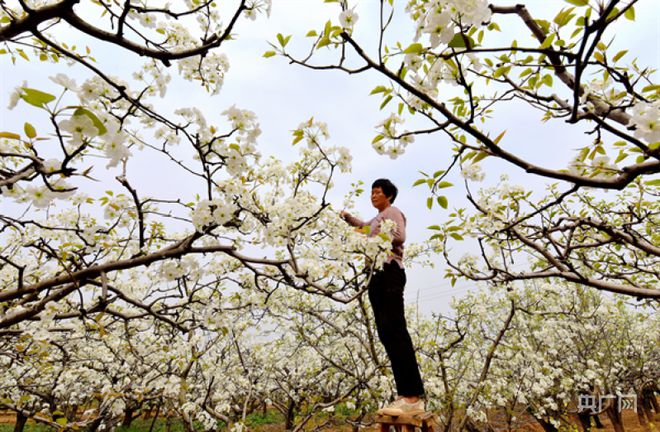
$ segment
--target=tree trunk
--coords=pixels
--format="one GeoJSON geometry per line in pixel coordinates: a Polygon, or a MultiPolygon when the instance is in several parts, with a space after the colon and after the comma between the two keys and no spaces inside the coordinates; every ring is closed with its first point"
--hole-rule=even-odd
{"type": "Polygon", "coordinates": [[[96,432],[101,424],[104,417],[100,415],[88,425],[86,431],[89,432],[96,432]]]}
{"type": "Polygon", "coordinates": [[[480,432],[480,429],[476,426],[472,420],[467,420],[465,423],[465,430],[469,432],[480,432]]]}
{"type": "Polygon", "coordinates": [[[655,395],[654,392],[650,392],[649,397],[648,395],[648,400],[652,406],[654,411],[655,411],[656,416],[660,414],[660,407],[658,403],[655,395]]]}
{"type": "Polygon", "coordinates": [[[292,399],[290,401],[287,408],[286,417],[285,429],[288,430],[292,430],[293,428],[294,419],[295,415],[295,403],[292,399]]]}
{"type": "Polygon", "coordinates": [[[577,415],[580,424],[582,428],[583,432],[590,432],[591,430],[591,417],[592,416],[587,413],[583,412],[578,412],[577,415]]]}
{"type": "MultiPolygon", "coordinates": [[[[650,424],[654,424],[656,419],[654,418],[656,417],[653,412],[654,407],[651,401],[655,399],[655,397],[652,393],[651,397],[647,396],[642,396],[641,405],[643,411],[647,419],[650,424]]],[[[657,411],[656,412],[657,415],[657,411]]]]}
{"type": "Polygon", "coordinates": [[[361,409],[361,410],[357,417],[353,420],[351,430],[353,432],[359,432],[360,428],[360,424],[366,413],[365,413],[363,409],[361,409]]]}
{"type": "Polygon", "coordinates": [[[545,432],[558,432],[558,429],[550,422],[540,418],[535,418],[537,421],[541,426],[545,432]]]}
{"type": "Polygon", "coordinates": [[[650,431],[649,423],[647,419],[645,414],[645,410],[643,405],[643,401],[639,401],[641,402],[637,404],[636,411],[639,423],[646,431],[650,431]]]}
{"type": "Polygon", "coordinates": [[[172,430],[172,416],[170,411],[166,417],[166,432],[171,432],[172,430]]]}
{"type": "Polygon", "coordinates": [[[124,428],[128,428],[132,425],[131,424],[134,419],[134,408],[128,408],[128,407],[124,410],[124,414],[123,419],[121,425],[124,428]]]}
{"type": "Polygon", "coordinates": [[[621,415],[616,406],[614,404],[606,409],[606,413],[612,424],[614,428],[615,432],[625,432],[624,426],[622,422],[621,415]]]}
{"type": "Polygon", "coordinates": [[[160,413],[160,409],[161,405],[158,405],[156,409],[156,411],[153,417],[149,430],[149,432],[153,432],[155,424],[157,420],[160,413]]]}
{"type": "Polygon", "coordinates": [[[597,415],[597,414],[593,416],[596,428],[599,429],[604,429],[604,426],[601,421],[599,415],[597,415]]]}
{"type": "Polygon", "coordinates": [[[14,427],[14,432],[23,432],[26,423],[28,419],[28,417],[21,412],[17,412],[16,417],[16,423],[14,427]]]}

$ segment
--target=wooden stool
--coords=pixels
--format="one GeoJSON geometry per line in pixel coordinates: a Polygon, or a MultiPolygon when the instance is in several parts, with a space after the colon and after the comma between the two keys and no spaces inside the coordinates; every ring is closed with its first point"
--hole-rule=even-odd
{"type": "Polygon", "coordinates": [[[435,424],[435,415],[429,411],[417,414],[409,415],[409,414],[398,416],[392,416],[380,414],[376,414],[374,421],[378,424],[380,424],[380,432],[389,432],[391,426],[393,426],[397,432],[415,432],[416,428],[420,428],[422,432],[433,432],[435,424]]]}

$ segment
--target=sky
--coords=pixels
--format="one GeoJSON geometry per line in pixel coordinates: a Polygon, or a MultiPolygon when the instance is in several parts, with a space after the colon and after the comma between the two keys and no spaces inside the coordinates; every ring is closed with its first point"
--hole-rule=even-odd
{"type": "MultiPolygon", "coordinates": [[[[437,135],[418,138],[401,157],[394,160],[377,154],[371,147],[376,125],[390,113],[379,110],[380,98],[368,95],[373,87],[386,82],[374,73],[350,75],[337,71],[314,71],[291,64],[281,57],[263,58],[261,54],[270,49],[268,41],[275,42],[277,33],[293,35],[288,47],[300,56],[307,51],[309,39],[303,38],[308,30],[321,27],[329,17],[336,22],[339,11],[337,4],[325,4],[320,0],[274,0],[270,18],[260,17],[255,21],[240,20],[235,29],[239,38],[223,45],[222,50],[228,55],[231,66],[219,95],[210,97],[194,85],[174,80],[158,109],[171,110],[181,106],[196,106],[203,110],[209,119],[220,119],[220,113],[232,105],[254,111],[261,122],[260,151],[265,155],[274,154],[286,160],[293,160],[298,151],[290,147],[291,132],[301,122],[313,117],[328,124],[331,137],[330,144],[350,147],[353,157],[353,172],[337,177],[331,198],[339,208],[351,183],[361,180],[368,186],[375,178],[388,177],[401,189],[396,204],[408,217],[408,242],[422,242],[430,235],[427,226],[444,222],[452,208],[467,206],[461,177],[455,173],[449,180],[457,186],[448,190],[449,210],[426,208],[426,189],[411,186],[420,176],[419,171],[433,172],[446,166],[451,155],[451,144],[446,137],[437,135]]],[[[540,161],[557,167],[564,166],[573,155],[568,149],[577,148],[584,140],[584,129],[567,126],[558,122],[540,123],[541,113],[513,105],[508,105],[495,112],[487,127],[492,135],[507,130],[504,143],[534,161],[540,161]]],[[[611,52],[627,49],[643,64],[656,68],[660,67],[660,15],[657,0],[642,0],[636,7],[636,22],[622,22],[612,42],[611,52]]],[[[7,56],[0,56],[0,131],[22,130],[25,113],[19,109],[7,112],[8,93],[25,79],[31,87],[48,86],[47,77],[61,71],[82,78],[76,70],[19,60],[16,66],[11,66],[7,56]]],[[[444,277],[439,257],[436,269],[409,267],[405,301],[424,313],[447,312],[449,299],[475,288],[473,283],[460,282],[453,288],[444,277]]],[[[139,58],[100,43],[79,39],[81,44],[89,44],[100,65],[127,79],[139,58]]],[[[359,17],[353,37],[364,42],[368,52],[374,52],[379,0],[362,0],[354,3],[359,17]]],[[[176,178],[156,177],[148,166],[140,172],[134,172],[141,187],[163,196],[164,189],[173,197],[190,193],[191,186],[176,178]]],[[[509,174],[513,181],[541,191],[543,182],[508,166],[487,160],[483,164],[488,176],[483,184],[474,185],[472,189],[496,182],[502,172],[509,174]]],[[[524,2],[533,16],[550,20],[561,8],[571,6],[563,0],[535,0],[524,2]]],[[[497,19],[502,29],[502,42],[529,37],[524,28],[513,18],[497,19]]],[[[389,41],[409,40],[413,27],[402,11],[398,11],[389,41]]],[[[355,213],[367,218],[375,214],[366,193],[356,204],[355,213]]],[[[467,245],[454,245],[453,258],[457,259],[465,252],[467,245]]],[[[511,5],[517,2],[501,1],[497,5],[511,5]]],[[[78,42],[79,34],[66,34],[78,42]]],[[[109,173],[107,179],[117,174],[109,173]]]]}

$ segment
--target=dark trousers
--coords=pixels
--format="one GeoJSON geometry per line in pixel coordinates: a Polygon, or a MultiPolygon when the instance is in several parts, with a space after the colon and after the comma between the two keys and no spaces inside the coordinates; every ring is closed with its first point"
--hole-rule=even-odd
{"type": "Polygon", "coordinates": [[[390,360],[399,397],[400,396],[424,396],[424,390],[412,341],[408,332],[404,312],[404,300],[403,295],[406,278],[405,270],[393,261],[384,265],[383,269],[373,275],[368,288],[369,297],[375,318],[377,332],[390,360]]]}

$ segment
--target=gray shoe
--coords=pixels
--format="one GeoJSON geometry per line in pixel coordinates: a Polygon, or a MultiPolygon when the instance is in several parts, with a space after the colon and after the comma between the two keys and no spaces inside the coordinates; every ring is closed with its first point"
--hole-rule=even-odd
{"type": "Polygon", "coordinates": [[[394,416],[399,416],[405,414],[419,414],[425,411],[424,401],[420,399],[417,402],[411,403],[406,402],[404,398],[401,398],[381,409],[376,412],[379,414],[394,416]]]}

